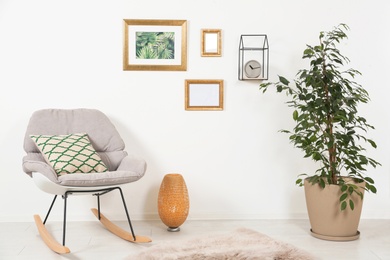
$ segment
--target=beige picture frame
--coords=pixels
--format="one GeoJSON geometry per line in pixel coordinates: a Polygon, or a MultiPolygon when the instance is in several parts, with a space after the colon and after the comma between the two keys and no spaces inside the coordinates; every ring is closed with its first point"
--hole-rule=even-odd
{"type": "Polygon", "coordinates": [[[204,57],[218,57],[222,56],[222,30],[220,29],[202,29],[201,32],[201,56],[204,57]]]}
{"type": "Polygon", "coordinates": [[[191,111],[192,110],[202,111],[207,110],[224,110],[224,84],[223,80],[219,79],[210,79],[212,80],[204,79],[186,79],[185,82],[185,110],[191,111]]]}

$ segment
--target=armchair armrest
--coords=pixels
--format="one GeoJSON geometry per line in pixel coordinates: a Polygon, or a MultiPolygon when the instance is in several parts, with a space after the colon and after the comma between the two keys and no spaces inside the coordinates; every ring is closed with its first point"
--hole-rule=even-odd
{"type": "Polygon", "coordinates": [[[139,177],[141,177],[145,174],[147,166],[145,161],[144,160],[131,155],[128,155],[124,157],[118,167],[117,171],[131,171],[137,173],[139,177]]]}
{"type": "Polygon", "coordinates": [[[23,157],[23,161],[22,165],[23,167],[23,171],[31,177],[32,177],[32,172],[37,172],[42,174],[52,181],[56,183],[59,183],[57,175],[53,168],[49,165],[46,162],[40,153],[28,153],[27,155],[23,157]]]}

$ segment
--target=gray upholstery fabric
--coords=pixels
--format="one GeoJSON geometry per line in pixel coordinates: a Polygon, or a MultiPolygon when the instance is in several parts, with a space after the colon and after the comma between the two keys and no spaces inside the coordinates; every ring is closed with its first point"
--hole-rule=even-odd
{"type": "Polygon", "coordinates": [[[39,110],[33,113],[28,124],[24,140],[24,149],[27,154],[23,159],[23,171],[31,176],[32,172],[39,172],[55,183],[68,186],[96,186],[122,184],[136,181],[144,176],[146,169],[146,164],[144,160],[130,156],[124,151],[125,145],[122,139],[116,129],[107,116],[98,110],[92,109],[78,108],[80,109],[47,109],[39,110]],[[54,170],[50,165],[46,163],[43,157],[29,135],[34,134],[56,135],[65,134],[79,133],[82,132],[87,133],[92,145],[99,154],[109,170],[109,172],[81,174],[82,173],[69,174],[58,177],[54,170]]]}
{"type": "Polygon", "coordinates": [[[43,109],[33,113],[27,128],[24,143],[24,149],[27,153],[32,152],[40,152],[28,135],[35,134],[42,134],[53,135],[68,134],[86,132],[92,144],[96,151],[101,152],[119,151],[124,149],[125,145],[115,127],[103,113],[94,109],[43,109]]]}

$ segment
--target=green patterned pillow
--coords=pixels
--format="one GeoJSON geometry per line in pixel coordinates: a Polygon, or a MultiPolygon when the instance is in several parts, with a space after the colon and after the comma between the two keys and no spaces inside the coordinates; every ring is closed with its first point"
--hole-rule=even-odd
{"type": "Polygon", "coordinates": [[[108,170],[98,154],[92,146],[86,133],[75,133],[77,134],[59,135],[29,135],[35,143],[47,162],[52,166],[58,175],[61,175],[75,173],[81,173],[104,172],[108,170]]]}

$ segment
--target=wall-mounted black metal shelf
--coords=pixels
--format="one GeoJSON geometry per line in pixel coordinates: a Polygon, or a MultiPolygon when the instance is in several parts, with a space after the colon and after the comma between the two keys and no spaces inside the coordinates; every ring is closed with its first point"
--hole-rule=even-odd
{"type": "Polygon", "coordinates": [[[238,73],[238,80],[267,80],[269,75],[269,49],[268,38],[266,34],[245,34],[240,36],[239,52],[238,73]],[[261,65],[258,67],[254,67],[248,64],[251,62],[257,62],[261,65]],[[251,73],[253,69],[259,69],[259,72],[255,73],[251,73]]]}

